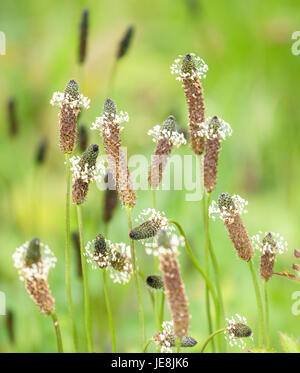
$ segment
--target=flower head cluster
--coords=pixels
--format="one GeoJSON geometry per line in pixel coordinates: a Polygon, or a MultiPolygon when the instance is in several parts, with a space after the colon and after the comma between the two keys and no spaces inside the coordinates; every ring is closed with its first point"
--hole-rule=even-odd
{"type": "Polygon", "coordinates": [[[179,58],[175,59],[174,63],[171,66],[171,74],[177,74],[176,80],[191,79],[198,77],[199,79],[206,78],[206,74],[208,70],[208,66],[203,59],[197,56],[196,57],[194,53],[190,53],[185,55],[179,55],[179,58]]]}
{"type": "Polygon", "coordinates": [[[93,183],[94,181],[98,182],[102,182],[106,172],[105,162],[103,161],[98,162],[95,166],[93,164],[90,168],[88,163],[84,163],[84,165],[82,165],[80,156],[74,156],[70,158],[72,177],[72,182],[74,183],[77,179],[81,179],[83,182],[88,183],[93,183]]]}
{"type": "Polygon", "coordinates": [[[90,105],[90,99],[86,97],[82,94],[79,94],[79,96],[75,98],[70,94],[68,93],[60,92],[56,91],[58,92],[54,92],[52,97],[49,103],[53,106],[57,106],[61,108],[64,104],[68,105],[72,108],[80,107],[84,107],[85,109],[89,109],[90,105]]]}
{"type": "Polygon", "coordinates": [[[224,333],[225,334],[225,338],[228,342],[232,348],[235,344],[236,345],[243,350],[246,346],[245,341],[241,338],[246,338],[248,337],[253,338],[253,334],[251,329],[250,328],[247,324],[247,320],[245,317],[241,317],[239,314],[235,314],[236,318],[232,317],[231,319],[226,318],[226,320],[228,324],[226,329],[224,333]]]}
{"type": "Polygon", "coordinates": [[[21,281],[28,279],[37,278],[41,278],[46,280],[50,269],[55,267],[57,260],[53,253],[47,245],[43,243],[37,238],[26,242],[22,246],[18,247],[13,255],[14,266],[18,269],[19,276],[21,281]]]}
{"type": "MultiPolygon", "coordinates": [[[[120,113],[119,114],[115,113],[109,113],[104,111],[102,116],[101,117],[97,117],[95,121],[91,125],[91,129],[94,130],[99,130],[104,131],[105,135],[108,137],[111,135],[110,122],[112,122],[118,125],[122,124],[124,122],[128,122],[129,120],[129,116],[127,112],[120,111],[120,113]]],[[[119,129],[121,132],[124,128],[125,127],[121,126],[120,125],[119,129]]]]}
{"type": "MultiPolygon", "coordinates": [[[[155,334],[153,338],[155,343],[159,346],[161,346],[161,352],[164,353],[172,353],[172,347],[176,347],[176,340],[174,334],[174,328],[173,321],[166,321],[162,323],[162,331],[158,333],[155,334]]],[[[184,336],[181,341],[181,347],[192,347],[196,345],[197,341],[193,338],[189,336],[184,336]]]]}
{"type": "Polygon", "coordinates": [[[257,234],[251,237],[251,241],[254,248],[254,249],[258,250],[263,254],[269,253],[270,254],[283,254],[288,248],[288,244],[285,240],[283,236],[282,237],[279,233],[271,232],[265,232],[259,231],[257,234]]]}
{"type": "Polygon", "coordinates": [[[163,290],[164,288],[164,283],[163,279],[161,275],[151,275],[146,278],[146,283],[151,290],[163,290]]]}
{"type": "Polygon", "coordinates": [[[130,233],[130,238],[134,240],[138,240],[150,238],[155,236],[160,230],[164,230],[168,228],[168,220],[163,212],[155,211],[157,210],[149,208],[143,210],[135,221],[137,222],[141,220],[144,222],[139,225],[133,229],[130,233]],[[147,220],[145,221],[145,217],[147,220]]]}
{"type": "Polygon", "coordinates": [[[153,137],[152,141],[156,143],[160,141],[161,140],[165,139],[169,140],[169,144],[174,146],[179,147],[183,144],[186,144],[186,140],[183,133],[180,133],[175,130],[162,127],[159,125],[157,125],[147,132],[148,135],[153,137]]]}
{"type": "Polygon", "coordinates": [[[219,118],[216,116],[212,117],[208,117],[205,122],[200,123],[199,127],[202,128],[198,131],[198,135],[204,137],[208,139],[219,138],[225,140],[227,136],[231,136],[232,134],[232,129],[229,123],[225,122],[223,119],[219,118]]]}
{"type": "Polygon", "coordinates": [[[212,219],[215,220],[217,215],[224,221],[230,221],[233,215],[240,215],[248,211],[244,208],[248,205],[248,201],[245,200],[238,195],[231,196],[227,193],[222,193],[219,198],[217,203],[214,200],[209,208],[209,214],[212,219]]]}
{"type": "Polygon", "coordinates": [[[123,243],[113,243],[109,240],[105,239],[102,235],[98,235],[95,239],[87,243],[85,250],[85,255],[87,258],[87,262],[92,264],[92,268],[95,269],[98,267],[103,268],[110,271],[110,276],[114,283],[124,284],[128,283],[131,277],[133,270],[130,251],[130,247],[123,243]]]}

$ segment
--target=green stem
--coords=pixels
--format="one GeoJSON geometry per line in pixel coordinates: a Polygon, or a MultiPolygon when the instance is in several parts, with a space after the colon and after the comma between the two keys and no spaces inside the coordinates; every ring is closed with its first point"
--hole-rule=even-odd
{"type": "Polygon", "coordinates": [[[152,189],[152,208],[155,209],[156,209],[156,190],[154,189],[152,189]]]}
{"type": "Polygon", "coordinates": [[[175,220],[173,219],[169,219],[169,223],[176,225],[180,233],[184,238],[187,251],[188,254],[195,267],[197,270],[201,275],[206,282],[207,285],[211,293],[214,303],[216,313],[217,327],[219,330],[220,326],[220,322],[219,313],[220,313],[218,300],[214,286],[211,281],[202,268],[198,263],[196,258],[193,253],[188,241],[187,237],[183,229],[179,223],[175,220]]]}
{"type": "Polygon", "coordinates": [[[80,240],[80,251],[81,255],[82,273],[84,292],[84,303],[85,319],[85,323],[86,333],[88,345],[88,352],[93,352],[93,345],[91,325],[91,320],[90,303],[88,287],[87,269],[84,254],[84,247],[83,226],[82,213],[81,209],[81,205],[77,205],[77,211],[78,225],[80,240]]]}
{"type": "MultiPolygon", "coordinates": [[[[136,262],[135,249],[134,242],[131,238],[130,241],[131,255],[133,270],[133,274],[135,282],[138,300],[139,308],[139,315],[140,325],[141,339],[142,349],[144,345],[145,336],[144,323],[144,317],[143,306],[141,289],[139,281],[137,274],[136,262]]],[[[130,209],[130,207],[126,207],[127,217],[128,221],[128,225],[129,233],[132,229],[131,207],[130,209]]]]}
{"type": "Polygon", "coordinates": [[[176,338],[176,347],[177,353],[180,353],[181,349],[181,339],[180,338],[176,338]]]}
{"type": "Polygon", "coordinates": [[[161,301],[160,317],[160,328],[164,320],[164,311],[165,297],[165,293],[164,291],[162,292],[161,301]]]}
{"type": "Polygon", "coordinates": [[[268,290],[268,282],[266,281],[264,281],[264,292],[265,308],[265,312],[266,338],[267,347],[270,348],[270,326],[269,313],[269,309],[268,290]]]}
{"type": "Polygon", "coordinates": [[[58,353],[63,353],[63,348],[61,334],[59,325],[57,317],[55,312],[53,311],[51,314],[51,318],[52,318],[56,334],[57,345],[58,353]]]}
{"type": "Polygon", "coordinates": [[[212,340],[213,340],[214,336],[215,336],[220,333],[224,332],[226,329],[227,328],[224,328],[220,329],[212,333],[207,339],[202,346],[202,347],[200,351],[200,353],[203,353],[208,343],[212,340]]]}
{"type": "Polygon", "coordinates": [[[106,278],[106,270],[104,269],[102,269],[102,273],[103,279],[104,289],[106,305],[108,317],[109,319],[110,327],[112,342],[112,349],[113,353],[116,353],[117,352],[116,345],[115,333],[113,320],[110,302],[109,298],[109,294],[108,289],[106,278]]]}
{"type": "MultiPolygon", "coordinates": [[[[205,270],[207,275],[209,275],[209,241],[208,222],[208,218],[206,210],[205,197],[203,194],[202,203],[202,207],[204,223],[205,231],[205,270]]],[[[207,315],[208,325],[209,334],[213,334],[213,326],[211,313],[210,304],[210,297],[209,290],[207,284],[206,285],[206,311],[207,315]]],[[[212,351],[215,352],[215,347],[214,340],[212,340],[212,351]]]]}
{"type": "Polygon", "coordinates": [[[153,342],[153,339],[152,338],[150,339],[145,343],[143,348],[142,353],[146,353],[146,351],[151,342],[153,342]]]}
{"type": "Polygon", "coordinates": [[[251,274],[256,297],[258,311],[259,321],[259,338],[258,336],[259,342],[259,346],[263,346],[264,332],[264,325],[263,308],[262,301],[256,276],[255,273],[253,265],[252,260],[249,260],[249,267],[251,274]]]}
{"type": "Polygon", "coordinates": [[[70,157],[69,153],[65,155],[66,171],[66,200],[65,223],[66,236],[65,257],[65,273],[66,289],[68,308],[69,313],[72,326],[73,339],[75,350],[78,353],[78,339],[75,320],[73,306],[71,288],[70,261],[71,263],[70,256],[70,194],[71,182],[70,165],[69,161],[70,157]]]}
{"type": "MultiPolygon", "coordinates": [[[[154,311],[155,309],[155,301],[154,296],[151,290],[147,287],[148,292],[154,311]]],[[[143,283],[145,283],[145,279],[146,280],[144,275],[139,268],[138,270],[137,268],[137,273],[142,280],[143,283]]]]}

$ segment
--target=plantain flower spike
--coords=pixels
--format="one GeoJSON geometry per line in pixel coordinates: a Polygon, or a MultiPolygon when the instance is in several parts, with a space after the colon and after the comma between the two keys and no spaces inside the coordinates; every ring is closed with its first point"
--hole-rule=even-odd
{"type": "Polygon", "coordinates": [[[247,262],[253,257],[254,253],[251,242],[249,238],[248,233],[241,219],[241,214],[246,213],[245,206],[249,203],[240,197],[241,196],[235,195],[231,196],[227,193],[223,193],[219,197],[217,204],[214,200],[209,209],[209,213],[212,218],[215,218],[214,214],[218,214],[221,219],[224,223],[227,229],[230,238],[236,251],[237,251],[238,257],[247,262]]]}
{"type": "Polygon", "coordinates": [[[204,186],[207,192],[212,192],[216,188],[217,174],[217,168],[220,149],[221,145],[221,141],[225,139],[227,135],[231,137],[232,131],[230,125],[221,119],[216,116],[212,117],[213,118],[208,118],[206,122],[202,124],[202,129],[198,132],[207,139],[206,146],[206,151],[204,157],[204,186]]]}
{"type": "Polygon", "coordinates": [[[18,271],[21,281],[25,281],[25,287],[28,293],[34,302],[39,307],[41,314],[52,314],[55,308],[55,301],[51,294],[50,288],[47,280],[49,271],[51,268],[55,267],[56,259],[55,257],[47,245],[43,244],[37,237],[28,242],[24,243],[21,247],[17,248],[13,256],[14,264],[18,271]]]}
{"type": "Polygon", "coordinates": [[[252,236],[251,239],[254,249],[258,250],[261,254],[260,259],[260,275],[263,280],[267,281],[273,276],[274,272],[274,266],[276,257],[278,254],[282,254],[287,250],[288,246],[287,242],[284,239],[279,233],[271,232],[265,232],[259,231],[256,235],[252,236]]]}
{"type": "Polygon", "coordinates": [[[143,210],[138,218],[143,218],[145,215],[150,217],[145,221],[136,227],[132,229],[130,233],[129,232],[129,237],[133,240],[138,240],[147,239],[155,236],[159,231],[168,228],[168,221],[164,214],[154,209],[150,209],[146,210],[143,210]]]}
{"type": "Polygon", "coordinates": [[[104,163],[98,163],[96,166],[96,162],[98,155],[99,149],[97,144],[91,144],[86,150],[81,157],[74,156],[70,159],[71,165],[72,163],[71,171],[73,171],[72,178],[72,199],[74,203],[78,205],[83,203],[85,200],[87,195],[89,184],[96,180],[100,180],[103,178],[105,171],[104,163]]]}
{"type": "Polygon", "coordinates": [[[190,144],[191,148],[196,155],[201,155],[205,149],[205,137],[199,132],[202,128],[202,125],[205,121],[205,108],[202,85],[200,79],[205,78],[208,67],[200,57],[196,57],[192,52],[183,56],[181,54],[171,67],[171,73],[178,75],[177,79],[182,81],[183,88],[188,107],[190,138],[190,144]]]}
{"type": "Polygon", "coordinates": [[[188,303],[183,282],[181,277],[179,265],[178,261],[176,257],[177,251],[177,247],[174,247],[167,231],[159,231],[157,238],[157,243],[160,248],[159,252],[160,252],[159,256],[160,270],[162,271],[165,288],[165,291],[172,317],[175,337],[182,339],[188,333],[190,316],[189,314],[188,303]]]}
{"type": "Polygon", "coordinates": [[[107,99],[104,105],[102,117],[97,117],[91,128],[95,130],[99,129],[104,142],[105,151],[106,151],[109,168],[116,183],[116,188],[118,192],[120,200],[125,207],[134,207],[136,203],[136,195],[130,176],[129,170],[127,166],[126,158],[123,149],[121,148],[120,133],[124,128],[119,125],[122,123],[129,120],[128,114],[123,112],[117,113],[116,105],[111,99],[107,99]]]}
{"type": "Polygon", "coordinates": [[[176,130],[176,122],[174,116],[170,115],[164,122],[162,126],[156,125],[152,130],[148,131],[148,135],[153,136],[153,141],[157,143],[154,156],[153,155],[148,177],[148,182],[152,189],[156,189],[162,181],[162,177],[164,169],[167,163],[169,157],[174,146],[178,147],[182,144],[186,144],[186,141],[183,134],[179,134],[176,130]]]}
{"type": "Polygon", "coordinates": [[[87,51],[88,30],[89,22],[89,9],[84,9],[82,12],[80,27],[79,44],[79,63],[82,64],[85,62],[87,51]]]}
{"type": "Polygon", "coordinates": [[[151,275],[146,278],[146,284],[152,289],[164,289],[164,284],[162,276],[158,275],[151,275]]]}
{"type": "Polygon", "coordinates": [[[227,323],[227,327],[224,333],[225,335],[225,339],[227,339],[230,346],[232,348],[235,344],[236,345],[242,349],[245,349],[246,345],[245,341],[242,339],[247,338],[253,338],[253,334],[251,329],[247,324],[247,319],[244,317],[242,317],[238,314],[234,315],[236,316],[230,319],[226,318],[227,323]]]}
{"type": "Polygon", "coordinates": [[[72,79],[68,83],[66,87],[64,92],[54,92],[53,96],[50,102],[51,105],[60,107],[59,119],[60,127],[60,147],[61,151],[65,154],[69,154],[73,152],[75,147],[76,141],[76,131],[77,119],[81,109],[81,107],[89,108],[90,100],[86,97],[79,93],[79,89],[78,85],[76,81],[72,79]]]}

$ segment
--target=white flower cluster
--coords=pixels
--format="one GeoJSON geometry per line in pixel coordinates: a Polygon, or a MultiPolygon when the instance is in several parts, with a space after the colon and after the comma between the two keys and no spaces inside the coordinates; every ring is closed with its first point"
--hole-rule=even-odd
{"type": "Polygon", "coordinates": [[[22,246],[18,247],[12,257],[14,262],[14,266],[18,269],[19,276],[21,281],[35,277],[36,278],[42,278],[46,280],[50,269],[55,267],[57,260],[53,253],[48,246],[41,242],[40,243],[41,258],[38,263],[34,263],[30,266],[26,266],[26,257],[30,242],[26,241],[22,246]]]}
{"type": "Polygon", "coordinates": [[[76,99],[72,98],[69,94],[66,94],[62,92],[54,92],[52,97],[49,103],[53,106],[57,106],[61,108],[64,104],[68,104],[72,108],[80,107],[84,107],[85,109],[89,109],[90,105],[90,99],[89,99],[82,94],[80,94],[78,99],[76,99]]]}
{"type": "Polygon", "coordinates": [[[81,168],[80,163],[80,156],[74,156],[70,158],[70,159],[72,175],[72,180],[73,184],[77,179],[82,179],[85,183],[101,182],[105,176],[106,172],[105,162],[103,160],[98,162],[96,166],[88,167],[88,163],[85,163],[84,168],[84,169],[81,168]]]}
{"type": "Polygon", "coordinates": [[[221,139],[225,140],[227,136],[231,136],[232,134],[232,129],[229,123],[225,122],[223,119],[219,118],[215,119],[217,120],[219,125],[218,128],[214,128],[212,124],[213,117],[208,117],[205,122],[199,123],[201,128],[198,132],[198,136],[202,137],[206,137],[207,139],[211,139],[219,137],[221,137],[221,139]]]}
{"type": "Polygon", "coordinates": [[[183,73],[182,70],[182,64],[183,58],[186,56],[182,55],[179,55],[179,58],[175,59],[174,63],[172,64],[170,68],[171,70],[171,74],[177,74],[176,80],[182,80],[186,78],[188,78],[192,79],[196,77],[200,78],[198,79],[206,78],[206,74],[208,70],[208,66],[204,61],[203,59],[197,56],[196,57],[194,53],[189,53],[192,57],[195,64],[196,69],[191,72],[193,73],[183,73]]]}
{"type": "MultiPolygon", "coordinates": [[[[236,318],[232,317],[231,319],[227,318],[226,319],[226,320],[228,324],[226,330],[224,331],[225,337],[226,341],[227,340],[230,347],[234,347],[235,345],[242,349],[245,349],[246,345],[246,344],[243,338],[236,337],[234,333],[236,329],[237,324],[242,324],[247,325],[247,320],[245,317],[241,317],[239,314],[235,314],[236,318]]],[[[253,333],[249,338],[253,339],[253,333]]]]}
{"type": "Polygon", "coordinates": [[[107,251],[103,254],[99,253],[100,254],[94,254],[94,247],[95,239],[87,243],[84,254],[87,258],[86,261],[91,264],[93,269],[97,269],[98,266],[105,269],[110,271],[110,277],[114,283],[127,284],[130,280],[133,270],[131,258],[130,246],[127,246],[124,242],[118,243],[113,243],[109,240],[105,240],[106,244],[107,251]],[[117,253],[119,253],[123,256],[126,256],[128,260],[126,262],[122,270],[122,271],[115,270],[111,265],[111,262],[117,260],[117,253]]]}
{"type": "Polygon", "coordinates": [[[233,208],[227,209],[224,207],[220,209],[217,202],[216,201],[212,201],[211,205],[209,207],[209,216],[214,220],[216,219],[216,215],[220,217],[223,221],[231,222],[233,221],[232,216],[233,215],[240,215],[249,212],[244,208],[248,205],[248,201],[245,200],[238,195],[234,195],[230,198],[232,198],[234,204],[235,205],[231,207],[233,208]]]}
{"type": "Polygon", "coordinates": [[[186,139],[184,138],[184,134],[181,134],[176,131],[169,131],[166,129],[162,129],[160,125],[157,125],[147,132],[148,135],[153,137],[152,141],[156,143],[157,142],[162,139],[168,139],[170,144],[179,147],[183,144],[186,144],[186,139]]]}
{"type": "Polygon", "coordinates": [[[263,254],[267,253],[268,251],[271,255],[273,252],[273,247],[269,242],[265,242],[263,243],[264,238],[270,233],[272,237],[272,238],[276,244],[276,254],[282,254],[286,251],[288,250],[288,244],[285,240],[283,236],[282,237],[279,233],[271,232],[265,232],[259,231],[257,234],[252,236],[251,239],[252,244],[254,248],[254,249],[258,250],[263,254]]]}
{"type": "Polygon", "coordinates": [[[170,231],[174,228],[169,226],[168,229],[169,230],[167,233],[170,239],[170,248],[166,248],[158,245],[158,241],[156,236],[153,242],[151,243],[145,243],[145,250],[148,255],[158,256],[161,254],[163,254],[171,251],[173,254],[177,255],[179,254],[178,249],[178,247],[184,247],[185,243],[184,237],[182,236],[178,236],[175,234],[171,234],[170,231]]]}
{"type": "Polygon", "coordinates": [[[170,340],[171,339],[174,333],[173,321],[166,321],[162,323],[162,331],[161,331],[155,335],[155,343],[160,346],[161,346],[161,353],[172,353],[172,350],[170,340]]]}
{"type": "MultiPolygon", "coordinates": [[[[96,117],[96,121],[91,124],[91,129],[94,130],[99,130],[103,131],[106,136],[109,137],[111,133],[110,126],[112,126],[110,124],[113,120],[113,123],[119,125],[124,122],[128,122],[129,120],[129,116],[127,112],[120,111],[120,113],[118,114],[109,113],[105,113],[100,117],[96,117]]],[[[121,131],[125,128],[122,126],[120,126],[120,131],[121,131]]]]}

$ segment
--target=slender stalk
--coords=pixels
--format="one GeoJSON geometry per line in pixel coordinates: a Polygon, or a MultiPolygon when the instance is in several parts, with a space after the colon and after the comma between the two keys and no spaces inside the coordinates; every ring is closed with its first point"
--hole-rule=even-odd
{"type": "Polygon", "coordinates": [[[63,348],[61,334],[59,325],[57,317],[55,312],[52,312],[51,314],[51,318],[52,318],[56,334],[57,345],[58,353],[63,353],[63,348]]]}
{"type": "Polygon", "coordinates": [[[159,308],[159,290],[155,290],[155,297],[154,295],[155,303],[155,314],[156,328],[158,332],[160,329],[160,325],[159,308]]]}
{"type": "Polygon", "coordinates": [[[69,153],[65,155],[66,171],[66,199],[65,222],[66,237],[65,256],[65,274],[66,288],[68,308],[69,313],[72,326],[73,341],[74,343],[75,351],[78,352],[78,339],[73,308],[71,288],[70,261],[71,263],[70,256],[70,192],[71,182],[70,165],[69,161],[70,157],[69,153]]]}
{"type": "Polygon", "coordinates": [[[162,325],[164,318],[164,311],[165,297],[165,293],[164,291],[162,292],[161,301],[160,317],[160,326],[162,325]]]}
{"type": "Polygon", "coordinates": [[[258,311],[259,321],[259,338],[258,336],[259,342],[259,346],[263,346],[264,332],[264,325],[263,308],[262,301],[261,297],[257,280],[253,266],[252,260],[249,260],[249,267],[251,274],[256,297],[258,311]]]}
{"type": "Polygon", "coordinates": [[[117,352],[116,343],[114,326],[111,308],[108,289],[106,278],[106,270],[104,269],[102,269],[103,282],[104,286],[105,299],[106,303],[107,312],[109,320],[110,326],[111,335],[112,343],[112,349],[113,353],[116,353],[117,352]]]}
{"type": "Polygon", "coordinates": [[[77,204],[77,211],[78,225],[80,240],[80,251],[81,255],[82,273],[84,292],[84,301],[85,319],[85,323],[86,333],[88,345],[88,352],[93,352],[93,345],[91,325],[90,301],[89,296],[88,285],[87,270],[86,263],[84,255],[84,245],[83,230],[83,226],[81,206],[77,204]]]}
{"type": "Polygon", "coordinates": [[[156,190],[154,189],[152,189],[152,208],[156,209],[156,190]]]}
{"type": "MultiPolygon", "coordinates": [[[[131,256],[133,269],[133,273],[136,287],[137,294],[139,306],[139,315],[140,325],[141,339],[142,349],[144,345],[145,336],[144,323],[144,317],[143,306],[141,289],[139,281],[137,274],[136,262],[135,249],[134,242],[131,238],[130,240],[131,256]]],[[[132,229],[131,207],[130,209],[130,207],[126,207],[127,217],[128,221],[128,225],[129,233],[132,229]]]]}
{"type": "Polygon", "coordinates": [[[151,342],[153,342],[153,340],[151,337],[144,345],[142,352],[142,353],[146,353],[146,351],[151,342]]]}
{"type": "Polygon", "coordinates": [[[270,326],[269,313],[269,309],[268,290],[268,282],[266,281],[264,281],[264,292],[265,310],[265,316],[266,334],[266,339],[267,347],[270,348],[270,326]]]}
{"type": "MultiPolygon", "coordinates": [[[[147,287],[148,292],[154,311],[155,309],[155,301],[154,296],[151,290],[147,287]]],[[[145,281],[145,277],[141,270],[139,269],[137,269],[137,273],[142,280],[143,284],[145,281]]]]}
{"type": "Polygon", "coordinates": [[[220,312],[218,300],[216,292],[214,286],[211,281],[202,268],[198,263],[196,258],[194,255],[189,243],[186,235],[183,229],[179,223],[175,220],[173,219],[169,219],[169,223],[176,225],[180,233],[184,238],[187,251],[188,254],[195,267],[197,270],[201,275],[206,282],[207,285],[211,293],[214,303],[216,315],[217,328],[220,328],[220,321],[219,314],[220,312]]]}
{"type": "Polygon", "coordinates": [[[214,336],[215,336],[220,333],[224,332],[226,329],[227,328],[223,328],[221,329],[220,329],[212,333],[207,339],[202,346],[201,351],[200,349],[200,353],[203,353],[208,343],[213,340],[214,336]]]}
{"type": "Polygon", "coordinates": [[[181,339],[180,338],[176,338],[176,347],[177,353],[180,353],[181,349],[181,339]]]}
{"type": "MultiPolygon", "coordinates": [[[[209,275],[209,243],[208,220],[207,212],[206,211],[205,197],[203,194],[202,203],[202,207],[204,223],[205,231],[205,270],[207,275],[209,275]]],[[[208,325],[209,334],[213,334],[213,326],[211,313],[210,304],[210,297],[209,290],[207,284],[206,285],[206,292],[205,290],[206,298],[206,311],[207,315],[208,325]]],[[[212,342],[212,351],[215,352],[215,344],[213,339],[212,342]]]]}

